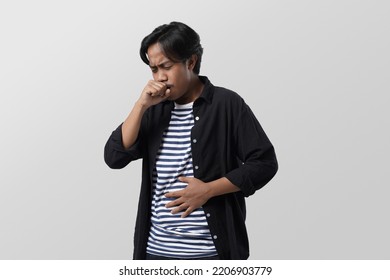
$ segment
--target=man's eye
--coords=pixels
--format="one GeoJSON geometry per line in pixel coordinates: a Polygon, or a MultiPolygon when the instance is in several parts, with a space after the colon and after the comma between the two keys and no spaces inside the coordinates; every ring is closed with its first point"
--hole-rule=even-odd
{"type": "Polygon", "coordinates": [[[168,70],[173,66],[171,65],[167,65],[163,67],[164,69],[168,70]]]}
{"type": "Polygon", "coordinates": [[[157,72],[157,68],[151,68],[151,70],[154,74],[155,73],[157,72]]]}

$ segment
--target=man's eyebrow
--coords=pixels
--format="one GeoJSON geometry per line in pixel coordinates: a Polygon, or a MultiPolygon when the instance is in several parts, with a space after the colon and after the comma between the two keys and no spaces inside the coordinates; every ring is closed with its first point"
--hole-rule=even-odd
{"type": "Polygon", "coordinates": [[[153,65],[149,64],[150,68],[160,67],[166,65],[164,64],[173,63],[171,60],[167,60],[165,61],[164,61],[157,65],[153,65]]]}

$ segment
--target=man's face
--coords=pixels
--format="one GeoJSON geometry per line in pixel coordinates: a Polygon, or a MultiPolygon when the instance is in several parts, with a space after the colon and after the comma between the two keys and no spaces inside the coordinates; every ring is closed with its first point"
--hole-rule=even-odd
{"type": "Polygon", "coordinates": [[[190,67],[188,61],[184,62],[175,62],[166,57],[162,51],[158,43],[149,46],[147,53],[149,61],[149,65],[152,71],[153,77],[154,80],[166,84],[169,89],[170,87],[170,95],[169,100],[177,100],[186,95],[189,91],[190,82],[193,74],[192,67],[190,67]]]}

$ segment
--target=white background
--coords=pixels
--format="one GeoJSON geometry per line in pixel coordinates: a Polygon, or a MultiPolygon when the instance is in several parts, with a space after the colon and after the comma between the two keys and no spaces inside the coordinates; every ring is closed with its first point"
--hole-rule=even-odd
{"type": "Polygon", "coordinates": [[[157,26],[175,20],[185,22],[200,34],[204,51],[201,74],[207,75],[214,84],[235,90],[245,99],[252,109],[275,146],[280,166],[278,174],[268,185],[247,200],[248,211],[247,226],[250,239],[251,259],[390,259],[389,196],[390,117],[388,111],[390,67],[390,4],[386,1],[349,1],[343,0],[301,1],[91,1],[0,1],[0,259],[130,259],[132,255],[132,241],[141,175],[141,160],[121,170],[110,170],[103,161],[103,148],[110,134],[127,115],[151,74],[139,57],[140,41],[157,26]]]}

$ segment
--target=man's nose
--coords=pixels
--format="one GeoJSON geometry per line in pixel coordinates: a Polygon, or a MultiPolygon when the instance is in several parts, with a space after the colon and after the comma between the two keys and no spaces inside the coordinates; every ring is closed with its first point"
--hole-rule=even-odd
{"type": "Polygon", "coordinates": [[[158,77],[157,77],[159,82],[163,82],[167,81],[167,76],[165,72],[163,71],[159,71],[158,73],[158,77]]]}

